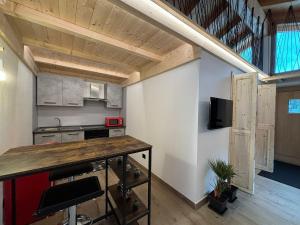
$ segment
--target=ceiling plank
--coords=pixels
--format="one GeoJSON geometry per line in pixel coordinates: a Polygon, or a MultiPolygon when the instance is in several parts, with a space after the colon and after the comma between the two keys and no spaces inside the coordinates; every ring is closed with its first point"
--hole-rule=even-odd
{"type": "Polygon", "coordinates": [[[9,1],[4,5],[0,5],[3,12],[12,16],[27,20],[27,21],[38,24],[44,26],[66,33],[73,35],[80,38],[98,43],[110,45],[111,46],[125,51],[131,54],[139,56],[152,61],[159,62],[163,60],[163,57],[154,53],[145,50],[107,36],[69,22],[47,14],[41,12],[30,8],[20,4],[9,1]]]}
{"type": "Polygon", "coordinates": [[[144,14],[127,4],[119,0],[106,0],[118,7],[139,18],[142,20],[147,22],[158,28],[163,31],[173,36],[186,43],[193,44],[195,44],[194,43],[182,35],[178,34],[180,33],[175,32],[167,26],[165,26],[148,16],[144,14]]]}
{"type": "Polygon", "coordinates": [[[79,51],[74,50],[60,46],[46,42],[36,40],[29,38],[23,37],[23,41],[24,45],[28,45],[28,46],[46,49],[50,50],[54,52],[65,54],[84,59],[102,63],[114,66],[116,67],[120,67],[120,69],[124,69],[134,71],[138,71],[139,69],[131,65],[114,60],[107,57],[98,56],[93,54],[89,54],[79,51]]]}
{"type": "Polygon", "coordinates": [[[128,79],[129,77],[129,75],[114,71],[112,71],[105,69],[102,68],[85,65],[82,65],[80,64],[67,61],[57,60],[52,58],[48,58],[39,56],[34,56],[34,58],[35,62],[39,63],[48,64],[56,66],[74,69],[84,71],[102,74],[110,76],[119,78],[128,79]]]}

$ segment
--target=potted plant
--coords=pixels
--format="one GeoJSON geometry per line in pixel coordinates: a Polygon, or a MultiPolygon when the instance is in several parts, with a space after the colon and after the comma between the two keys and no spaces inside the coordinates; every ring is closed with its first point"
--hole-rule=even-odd
{"type": "Polygon", "coordinates": [[[224,194],[227,189],[226,179],[227,173],[226,166],[228,166],[224,162],[220,160],[215,160],[217,161],[210,161],[209,164],[212,169],[217,176],[217,178],[215,186],[214,191],[211,192],[208,197],[209,201],[209,208],[222,215],[227,209],[227,199],[228,201],[227,195],[224,194]]]}
{"type": "Polygon", "coordinates": [[[227,188],[225,192],[228,198],[228,200],[230,203],[234,202],[237,198],[237,196],[236,196],[238,188],[236,186],[232,185],[232,180],[236,175],[236,173],[235,173],[232,165],[228,164],[227,167],[226,178],[227,188]]]}

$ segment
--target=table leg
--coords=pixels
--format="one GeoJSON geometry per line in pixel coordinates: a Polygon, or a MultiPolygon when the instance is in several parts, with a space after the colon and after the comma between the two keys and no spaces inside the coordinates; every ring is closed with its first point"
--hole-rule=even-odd
{"type": "Polygon", "coordinates": [[[108,159],[106,159],[105,164],[105,214],[107,217],[108,213],[108,159]]]}
{"type": "Polygon", "coordinates": [[[149,149],[148,162],[148,180],[149,178],[148,185],[148,208],[149,212],[148,217],[148,225],[152,224],[151,223],[151,178],[152,162],[152,149],[149,149]]]}

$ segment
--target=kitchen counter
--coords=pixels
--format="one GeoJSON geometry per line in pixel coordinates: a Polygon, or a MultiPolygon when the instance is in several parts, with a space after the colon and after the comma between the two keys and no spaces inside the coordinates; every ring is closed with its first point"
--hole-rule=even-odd
{"type": "Polygon", "coordinates": [[[33,132],[34,134],[49,133],[56,133],[69,132],[78,131],[95,130],[114,129],[126,128],[124,127],[126,126],[118,127],[107,127],[104,125],[82,125],[80,126],[70,126],[52,127],[42,127],[36,128],[33,132]]]}
{"type": "Polygon", "coordinates": [[[7,179],[12,179],[21,176],[30,175],[35,173],[48,171],[67,166],[69,166],[106,159],[116,156],[127,154],[135,153],[140,151],[151,150],[152,146],[128,135],[120,137],[94,139],[82,141],[58,144],[34,145],[9,149],[7,152],[0,156],[0,181],[7,179]]]}

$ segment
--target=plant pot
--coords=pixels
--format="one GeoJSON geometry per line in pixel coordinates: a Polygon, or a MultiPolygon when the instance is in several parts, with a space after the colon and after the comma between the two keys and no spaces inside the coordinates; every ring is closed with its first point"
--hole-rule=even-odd
{"type": "Polygon", "coordinates": [[[220,198],[216,198],[214,195],[214,192],[211,192],[208,197],[209,201],[209,203],[208,207],[219,214],[222,215],[226,212],[227,208],[227,200],[228,200],[226,195],[221,195],[221,197],[220,198]]]}
{"type": "Polygon", "coordinates": [[[231,185],[230,189],[225,192],[225,194],[228,198],[228,202],[233,203],[237,198],[237,192],[238,188],[236,187],[237,186],[231,185]]]}

